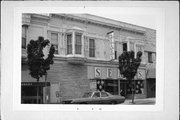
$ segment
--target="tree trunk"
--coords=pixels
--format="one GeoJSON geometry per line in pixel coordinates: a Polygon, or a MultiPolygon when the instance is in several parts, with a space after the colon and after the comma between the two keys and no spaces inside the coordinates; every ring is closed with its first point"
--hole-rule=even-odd
{"type": "MultiPolygon", "coordinates": [[[[37,105],[39,102],[39,88],[38,83],[37,86],[37,105]]],[[[37,80],[37,83],[39,82],[39,77],[37,80]]]]}
{"type": "Polygon", "coordinates": [[[133,90],[132,93],[132,102],[134,105],[135,101],[134,103],[135,91],[135,80],[132,80],[132,86],[133,90]]]}
{"type": "Polygon", "coordinates": [[[45,75],[45,103],[47,103],[47,72],[45,75]]]}

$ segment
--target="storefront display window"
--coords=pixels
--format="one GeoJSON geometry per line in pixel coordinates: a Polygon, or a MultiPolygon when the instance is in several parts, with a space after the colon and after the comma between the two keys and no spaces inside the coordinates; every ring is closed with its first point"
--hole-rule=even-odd
{"type": "MultiPolygon", "coordinates": [[[[142,80],[135,80],[135,94],[144,94],[144,81],[142,80]]],[[[132,84],[133,81],[128,81],[127,84],[127,94],[132,94],[132,86],[131,88],[132,84]]]]}
{"type": "Polygon", "coordinates": [[[118,80],[97,80],[97,90],[102,91],[103,91],[103,90],[112,94],[113,95],[118,95],[118,80]]]}

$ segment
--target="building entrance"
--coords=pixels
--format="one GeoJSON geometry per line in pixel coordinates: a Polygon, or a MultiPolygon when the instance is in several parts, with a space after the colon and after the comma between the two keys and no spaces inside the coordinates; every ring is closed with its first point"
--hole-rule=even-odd
{"type": "Polygon", "coordinates": [[[38,100],[38,104],[40,104],[44,103],[43,100],[44,95],[45,97],[43,89],[48,86],[50,86],[50,83],[47,83],[47,84],[43,82],[36,83],[34,82],[35,83],[31,82],[25,82],[21,84],[21,103],[24,104],[36,104],[38,100]]]}
{"type": "Polygon", "coordinates": [[[156,89],[155,91],[156,86],[155,79],[151,78],[152,79],[147,79],[147,97],[151,98],[152,96],[154,98],[155,97],[155,93],[156,89]]]}

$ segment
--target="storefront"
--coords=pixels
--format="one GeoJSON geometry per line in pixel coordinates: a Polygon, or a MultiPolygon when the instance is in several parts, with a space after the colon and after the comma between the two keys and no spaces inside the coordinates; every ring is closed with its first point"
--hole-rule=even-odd
{"type": "Polygon", "coordinates": [[[37,99],[39,104],[45,103],[49,103],[50,100],[49,97],[50,94],[49,93],[50,82],[45,82],[47,83],[43,82],[22,82],[21,84],[22,94],[21,92],[22,99],[21,97],[21,102],[26,104],[26,103],[30,104],[37,103],[37,99]]]}
{"type": "MultiPolygon", "coordinates": [[[[108,92],[114,95],[120,95],[124,96],[128,98],[131,97],[132,91],[132,81],[127,80],[121,76],[117,67],[105,67],[107,66],[99,67],[92,67],[92,66],[88,68],[88,77],[89,77],[91,81],[91,85],[90,86],[91,90],[98,90],[102,91],[103,90],[108,92]]],[[[141,68],[138,71],[137,75],[135,77],[135,93],[137,98],[145,98],[146,96],[146,84],[145,69],[141,68]]]]}
{"type": "Polygon", "coordinates": [[[51,103],[60,103],[61,99],[60,92],[60,81],[50,81],[53,80],[48,78],[46,82],[45,80],[45,77],[40,78],[39,82],[37,82],[37,80],[31,77],[29,73],[28,66],[26,64],[22,64],[22,69],[21,74],[22,78],[21,87],[21,103],[24,104],[36,104],[38,99],[38,104],[51,103]]]}

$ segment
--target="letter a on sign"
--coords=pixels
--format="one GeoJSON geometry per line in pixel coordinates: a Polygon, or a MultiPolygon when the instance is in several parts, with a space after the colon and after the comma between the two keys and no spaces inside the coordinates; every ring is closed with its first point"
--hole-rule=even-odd
{"type": "Polygon", "coordinates": [[[101,69],[99,67],[95,67],[95,77],[101,77],[101,69]]]}

